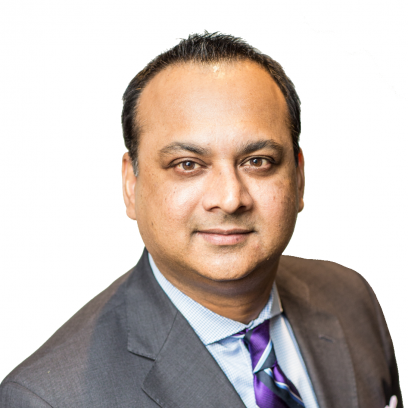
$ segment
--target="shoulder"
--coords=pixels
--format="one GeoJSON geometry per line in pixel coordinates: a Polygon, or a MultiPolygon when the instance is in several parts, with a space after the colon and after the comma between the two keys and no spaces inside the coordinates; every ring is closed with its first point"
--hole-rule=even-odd
{"type": "Polygon", "coordinates": [[[283,270],[283,274],[294,274],[306,282],[309,281],[315,281],[316,277],[325,281],[330,281],[335,280],[346,281],[357,284],[362,283],[362,277],[356,271],[331,261],[308,259],[291,256],[282,256],[280,262],[280,266],[283,270]]]}
{"type": "Polygon", "coordinates": [[[7,376],[0,386],[0,405],[10,400],[10,404],[3,406],[14,406],[12,402],[16,397],[20,401],[27,399],[33,402],[34,406],[42,407],[48,406],[46,402],[42,400],[41,396],[60,393],[60,385],[61,379],[70,379],[73,392],[80,392],[81,385],[81,374],[92,368],[92,354],[99,350],[98,355],[103,355],[105,350],[107,356],[112,354],[112,350],[118,349],[118,344],[126,334],[125,289],[132,270],[118,279],[105,290],[93,299],[80,310],[69,320],[41,347],[7,376]]]}
{"type": "Polygon", "coordinates": [[[394,394],[401,398],[396,361],[392,341],[381,308],[371,287],[361,275],[353,270],[332,262],[298,258],[289,256],[282,256],[280,263],[277,278],[277,286],[283,302],[283,308],[295,310],[302,317],[291,320],[313,336],[320,336],[326,329],[326,322],[330,320],[336,321],[338,339],[344,339],[350,354],[358,384],[361,393],[373,386],[376,392],[381,389],[381,385],[385,387],[387,400],[394,394]],[[371,385],[363,380],[371,375],[371,385]]]}
{"type": "Polygon", "coordinates": [[[282,256],[277,279],[278,288],[287,296],[292,296],[293,287],[297,287],[298,293],[302,293],[303,299],[307,298],[306,303],[310,309],[318,312],[329,313],[337,317],[344,331],[350,340],[350,343],[358,344],[357,338],[363,338],[366,345],[376,340],[378,345],[383,349],[389,362],[394,358],[393,346],[382,310],[374,292],[366,280],[356,271],[333,262],[298,258],[290,256],[282,256]]]}
{"type": "MultiPolygon", "coordinates": [[[[298,258],[289,256],[282,256],[280,263],[277,278],[277,287],[289,306],[294,303],[298,305],[297,311],[309,310],[307,316],[334,316],[338,322],[347,344],[361,389],[366,389],[368,383],[360,380],[370,375],[374,382],[382,378],[382,385],[388,389],[387,393],[387,402],[391,395],[397,395],[401,401],[401,394],[399,386],[398,371],[392,342],[385,319],[377,299],[371,287],[361,275],[353,270],[333,262],[298,258]],[[378,373],[377,377],[372,373],[378,373]]],[[[306,325],[312,325],[313,319],[307,321],[306,325]]]]}
{"type": "Polygon", "coordinates": [[[366,333],[370,333],[380,339],[384,345],[390,343],[388,329],[381,308],[375,295],[369,284],[360,274],[353,270],[333,262],[284,256],[281,260],[277,279],[278,289],[288,296],[292,293],[300,294],[312,310],[329,313],[337,316],[345,331],[354,331],[359,332],[364,328],[366,333]]]}
{"type": "Polygon", "coordinates": [[[336,263],[328,261],[310,259],[306,259],[290,256],[282,256],[280,262],[278,276],[278,281],[281,286],[286,286],[295,285],[300,282],[307,287],[311,297],[322,298],[332,297],[333,301],[337,298],[343,299],[355,296],[366,299],[370,302],[376,301],[375,295],[367,281],[358,273],[351,269],[336,263]]]}

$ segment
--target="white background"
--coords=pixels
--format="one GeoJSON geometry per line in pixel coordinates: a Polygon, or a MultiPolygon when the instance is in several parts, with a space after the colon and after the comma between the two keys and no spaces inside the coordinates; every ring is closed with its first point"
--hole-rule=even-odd
{"type": "Polygon", "coordinates": [[[408,51],[407,6],[403,1],[348,0],[338,1],[274,1],[208,0],[199,2],[74,0],[66,1],[36,0],[7,0],[0,7],[0,136],[0,181],[1,185],[0,240],[0,378],[33,352],[78,309],[136,263],[144,247],[135,224],[126,217],[121,192],[121,157],[124,151],[120,126],[121,97],[129,81],[152,58],[192,32],[217,31],[240,36],[281,63],[295,84],[302,101],[302,129],[301,142],[306,158],[306,205],[286,253],[303,257],[332,260],[359,271],[373,287],[383,308],[395,346],[403,393],[408,399],[407,259],[406,254],[408,219],[406,212],[407,166],[408,51]]]}

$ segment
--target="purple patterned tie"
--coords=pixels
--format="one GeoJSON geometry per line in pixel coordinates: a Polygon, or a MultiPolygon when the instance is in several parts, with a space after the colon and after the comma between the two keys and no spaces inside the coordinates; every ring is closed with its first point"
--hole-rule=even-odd
{"type": "Polygon", "coordinates": [[[284,374],[278,364],[271,339],[270,340],[269,326],[270,320],[266,320],[261,324],[253,329],[243,331],[234,336],[242,336],[244,342],[248,348],[251,356],[254,379],[254,386],[256,402],[259,408],[299,408],[305,406],[296,388],[293,384],[284,374]]]}

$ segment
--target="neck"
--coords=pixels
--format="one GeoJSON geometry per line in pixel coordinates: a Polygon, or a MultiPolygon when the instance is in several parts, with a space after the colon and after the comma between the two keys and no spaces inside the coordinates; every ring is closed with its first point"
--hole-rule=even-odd
{"type": "Polygon", "coordinates": [[[265,306],[269,298],[278,267],[279,259],[273,264],[268,263],[256,269],[243,278],[235,280],[225,281],[215,281],[191,271],[182,273],[180,271],[174,272],[155,260],[157,266],[166,279],[178,289],[189,297],[215,313],[233,320],[246,324],[257,318],[259,314],[265,306]]]}

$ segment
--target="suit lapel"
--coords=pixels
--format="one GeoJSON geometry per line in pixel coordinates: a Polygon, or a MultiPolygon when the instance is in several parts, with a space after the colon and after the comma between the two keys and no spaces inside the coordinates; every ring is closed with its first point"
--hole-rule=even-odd
{"type": "Polygon", "coordinates": [[[312,301],[308,286],[283,266],[280,266],[278,274],[277,283],[284,311],[291,325],[308,371],[320,408],[357,408],[358,404],[355,375],[350,354],[343,330],[339,321],[335,315],[325,312],[324,307],[320,308],[312,301]]]}
{"type": "Polygon", "coordinates": [[[242,401],[227,378],[181,314],[178,314],[167,339],[144,383],[143,388],[148,395],[160,405],[167,408],[214,407],[221,408],[240,407],[245,408],[242,401]]]}
{"type": "Polygon", "coordinates": [[[146,249],[129,282],[126,296],[128,324],[128,351],[154,360],[153,366],[145,378],[142,389],[162,408],[212,407],[223,408],[231,407],[244,408],[244,404],[229,381],[216,362],[185,319],[174,306],[155,279],[149,265],[146,249]]]}

